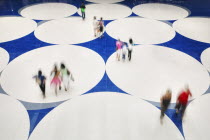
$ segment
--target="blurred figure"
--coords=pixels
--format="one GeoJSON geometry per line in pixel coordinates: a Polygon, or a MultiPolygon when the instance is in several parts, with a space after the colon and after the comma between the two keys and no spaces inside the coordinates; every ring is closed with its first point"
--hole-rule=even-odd
{"type": "Polygon", "coordinates": [[[182,118],[184,115],[185,111],[188,101],[189,96],[192,97],[192,95],[189,89],[188,85],[186,85],[184,90],[180,93],[177,99],[175,108],[176,110],[176,112],[177,114],[181,112],[182,118]]]}
{"type": "Polygon", "coordinates": [[[127,50],[127,44],[128,43],[124,42],[122,48],[122,60],[125,61],[127,52],[128,48],[127,50]]]}
{"type": "Polygon", "coordinates": [[[99,29],[98,26],[99,24],[96,18],[96,16],[94,16],[93,21],[94,34],[95,38],[99,29]]]}
{"type": "Polygon", "coordinates": [[[128,58],[129,62],[131,59],[133,47],[133,44],[134,46],[132,38],[129,39],[128,52],[128,58]]]}
{"type": "Polygon", "coordinates": [[[42,71],[40,69],[38,72],[38,75],[36,75],[32,78],[36,78],[35,79],[41,90],[43,95],[43,99],[44,98],[46,97],[45,92],[46,78],[46,77],[42,75],[42,71]]]}
{"type": "Polygon", "coordinates": [[[81,6],[80,6],[82,17],[83,21],[85,18],[85,10],[86,8],[84,3],[82,2],[81,6]]]}
{"type": "Polygon", "coordinates": [[[53,79],[51,81],[51,85],[54,85],[55,87],[55,91],[57,97],[57,88],[59,85],[59,90],[61,90],[61,83],[60,76],[60,72],[55,64],[53,71],[52,70],[51,75],[54,74],[53,79]]]}
{"type": "Polygon", "coordinates": [[[116,42],[116,55],[117,53],[116,57],[119,62],[120,60],[121,49],[123,44],[120,40],[119,38],[116,42]]]}
{"type": "Polygon", "coordinates": [[[70,77],[71,73],[70,72],[62,62],[60,66],[61,79],[65,89],[66,92],[69,88],[70,77]]]}
{"type": "Polygon", "coordinates": [[[104,25],[103,18],[101,16],[99,23],[98,22],[99,26],[98,24],[99,28],[99,35],[101,39],[103,37],[103,33],[104,25]]]}
{"type": "Polygon", "coordinates": [[[161,106],[161,114],[160,118],[163,119],[165,111],[167,110],[169,105],[170,105],[172,92],[171,91],[170,89],[167,89],[166,93],[162,96],[160,100],[161,106]]]}

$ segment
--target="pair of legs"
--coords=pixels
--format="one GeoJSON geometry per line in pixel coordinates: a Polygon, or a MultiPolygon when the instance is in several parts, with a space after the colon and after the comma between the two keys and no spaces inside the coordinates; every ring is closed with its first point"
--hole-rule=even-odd
{"type": "Polygon", "coordinates": [[[175,107],[177,115],[179,113],[181,113],[181,115],[183,118],[186,108],[187,105],[179,103],[177,103],[175,107]]]}
{"type": "Polygon", "coordinates": [[[169,104],[167,105],[161,105],[161,114],[160,118],[162,119],[163,118],[165,114],[164,115],[165,112],[168,108],[169,104]]]}
{"type": "Polygon", "coordinates": [[[132,52],[131,50],[128,50],[128,56],[129,62],[131,60],[131,56],[132,52]]]}
{"type": "Polygon", "coordinates": [[[122,60],[125,61],[126,55],[124,52],[122,55],[122,60]]]}
{"type": "Polygon", "coordinates": [[[103,37],[103,27],[100,26],[98,30],[98,36],[100,36],[100,38],[103,37]]]}
{"type": "Polygon", "coordinates": [[[82,18],[84,21],[85,17],[85,12],[81,12],[82,14],[82,18]]]}
{"type": "Polygon", "coordinates": [[[45,84],[43,84],[39,85],[39,86],[42,92],[43,96],[44,99],[46,97],[45,92],[45,84]]]}
{"type": "Polygon", "coordinates": [[[60,78],[56,77],[54,77],[51,82],[51,86],[53,84],[55,87],[55,92],[57,96],[57,88],[59,85],[59,90],[61,90],[61,82],[60,78]]]}
{"type": "Polygon", "coordinates": [[[62,77],[62,82],[64,86],[66,92],[69,88],[69,78],[70,80],[69,76],[66,76],[62,77]]]}
{"type": "Polygon", "coordinates": [[[120,50],[117,50],[116,54],[117,53],[116,59],[117,58],[118,61],[120,61],[120,50]]]}
{"type": "Polygon", "coordinates": [[[98,33],[98,28],[94,28],[94,36],[96,37],[98,33]]]}

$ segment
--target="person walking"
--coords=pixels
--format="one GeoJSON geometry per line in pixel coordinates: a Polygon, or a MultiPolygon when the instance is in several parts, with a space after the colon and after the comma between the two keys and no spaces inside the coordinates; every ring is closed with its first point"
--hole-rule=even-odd
{"type": "Polygon", "coordinates": [[[83,21],[85,18],[85,11],[86,7],[83,1],[80,7],[82,16],[83,21]]]}
{"type": "Polygon", "coordinates": [[[133,42],[132,38],[129,39],[128,52],[128,60],[131,61],[131,59],[133,48],[133,42]]]}
{"type": "Polygon", "coordinates": [[[65,90],[66,92],[69,88],[70,78],[71,73],[66,67],[63,63],[61,63],[60,70],[62,83],[63,83],[65,90]]]}
{"type": "Polygon", "coordinates": [[[101,39],[103,36],[104,25],[103,18],[101,16],[99,23],[99,35],[101,39]]]}
{"type": "Polygon", "coordinates": [[[165,114],[164,114],[166,110],[167,110],[169,105],[170,105],[172,93],[170,89],[167,89],[166,93],[160,98],[161,110],[161,114],[160,119],[164,119],[163,118],[165,114]]]}
{"type": "Polygon", "coordinates": [[[126,59],[126,55],[128,50],[127,45],[126,41],[125,43],[124,41],[122,48],[122,60],[125,61],[126,59]]]}
{"type": "Polygon", "coordinates": [[[120,61],[121,49],[123,44],[120,40],[119,38],[116,42],[116,57],[118,61],[120,61]]]}
{"type": "Polygon", "coordinates": [[[38,75],[34,76],[33,79],[34,77],[36,81],[40,88],[42,92],[43,97],[44,99],[46,97],[45,90],[46,85],[45,87],[46,83],[46,78],[43,74],[42,76],[42,72],[40,69],[38,72],[38,75]]]}
{"type": "Polygon", "coordinates": [[[51,81],[51,85],[54,85],[55,87],[55,93],[57,97],[57,88],[59,85],[59,90],[61,90],[61,83],[60,76],[60,72],[57,67],[57,65],[55,65],[53,71],[51,73],[52,76],[54,73],[53,79],[51,81]]]}
{"type": "Polygon", "coordinates": [[[189,85],[187,85],[184,90],[180,93],[177,99],[175,109],[176,109],[176,113],[179,114],[180,112],[182,117],[183,117],[187,106],[189,96],[192,97],[192,94],[188,86],[189,85]]]}
{"type": "Polygon", "coordinates": [[[94,16],[93,21],[93,22],[94,36],[96,37],[99,29],[98,24],[99,26],[98,20],[97,22],[96,16],[94,16]]]}

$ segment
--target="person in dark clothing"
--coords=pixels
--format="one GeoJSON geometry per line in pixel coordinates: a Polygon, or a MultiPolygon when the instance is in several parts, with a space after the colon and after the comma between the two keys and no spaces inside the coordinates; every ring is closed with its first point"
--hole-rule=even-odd
{"type": "Polygon", "coordinates": [[[82,3],[80,7],[82,15],[82,18],[84,21],[85,17],[85,10],[86,8],[84,3],[82,3]]]}
{"type": "Polygon", "coordinates": [[[103,18],[101,16],[99,23],[99,35],[101,39],[103,36],[104,25],[103,18]]]}
{"type": "Polygon", "coordinates": [[[46,97],[45,92],[45,91],[46,77],[42,75],[42,71],[40,69],[38,72],[38,75],[34,76],[33,79],[34,77],[39,86],[42,92],[43,96],[44,99],[46,97]]]}
{"type": "Polygon", "coordinates": [[[172,96],[171,90],[168,89],[164,95],[162,96],[160,100],[161,104],[161,114],[160,118],[163,119],[165,111],[167,110],[169,105],[170,105],[171,99],[171,94],[172,96]]]}
{"type": "Polygon", "coordinates": [[[132,54],[132,52],[134,43],[133,45],[133,41],[131,37],[129,40],[128,51],[128,58],[130,62],[132,54]]]}

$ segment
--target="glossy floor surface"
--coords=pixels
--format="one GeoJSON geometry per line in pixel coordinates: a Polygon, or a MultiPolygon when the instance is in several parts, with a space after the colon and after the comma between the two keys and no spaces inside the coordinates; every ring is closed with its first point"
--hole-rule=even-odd
{"type": "Polygon", "coordinates": [[[82,21],[80,8],[81,0],[1,0],[0,5],[0,98],[0,140],[67,140],[71,139],[78,140],[86,139],[91,140],[151,140],[155,139],[194,140],[200,139],[209,140],[210,113],[208,108],[210,101],[209,94],[210,46],[210,2],[206,0],[201,1],[197,0],[188,1],[182,0],[156,0],[152,1],[124,0],[91,0],[85,1],[86,7],[86,18],[82,21]],[[66,92],[64,79],[60,89],[55,94],[55,88],[51,82],[53,78],[51,72],[55,64],[60,68],[61,63],[65,64],[73,76],[68,77],[69,86],[66,92]],[[175,113],[174,107],[177,96],[188,83],[193,96],[190,101],[183,119],[175,113]],[[134,43],[131,62],[128,58],[127,50],[119,50],[120,60],[116,59],[116,40],[120,39],[124,42],[128,42],[129,38],[133,38],[134,43]],[[172,90],[172,98],[171,105],[165,113],[165,117],[160,121],[160,98],[168,88],[172,90]],[[46,78],[46,97],[44,98],[34,77],[40,68],[46,78]],[[93,16],[96,16],[98,21],[103,16],[104,24],[103,35],[94,36],[93,16]],[[125,60],[121,57],[124,52],[125,60]]]}

